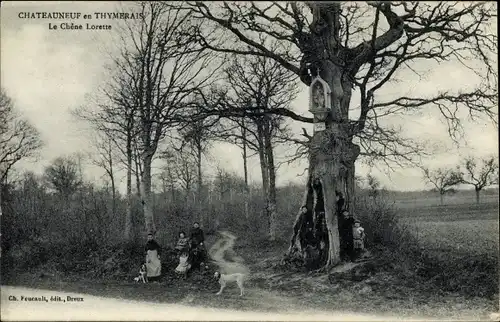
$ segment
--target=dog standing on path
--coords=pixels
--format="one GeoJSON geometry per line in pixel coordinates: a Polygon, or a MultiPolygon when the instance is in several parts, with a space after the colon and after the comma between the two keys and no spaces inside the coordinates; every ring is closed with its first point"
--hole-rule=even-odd
{"type": "Polygon", "coordinates": [[[221,287],[219,291],[216,295],[220,295],[226,286],[228,282],[236,282],[236,283],[240,290],[240,296],[242,296],[244,292],[244,285],[243,285],[245,277],[245,274],[240,273],[226,274],[222,274],[219,272],[217,270],[214,274],[214,278],[218,281],[221,287]]]}

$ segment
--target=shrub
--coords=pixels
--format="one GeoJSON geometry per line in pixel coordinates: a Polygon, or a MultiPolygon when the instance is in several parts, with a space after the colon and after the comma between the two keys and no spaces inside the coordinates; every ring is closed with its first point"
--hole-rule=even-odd
{"type": "Polygon", "coordinates": [[[365,228],[366,239],[365,246],[376,250],[380,250],[387,249],[393,251],[398,250],[405,253],[411,249],[417,249],[419,248],[417,239],[411,232],[408,226],[399,220],[398,211],[394,204],[383,190],[375,194],[373,192],[361,193],[357,196],[354,216],[361,221],[361,225],[365,228]]]}

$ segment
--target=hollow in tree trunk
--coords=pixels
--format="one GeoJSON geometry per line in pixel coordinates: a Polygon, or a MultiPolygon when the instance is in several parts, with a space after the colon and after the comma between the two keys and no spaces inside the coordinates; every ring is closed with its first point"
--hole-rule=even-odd
{"type": "Polygon", "coordinates": [[[340,244],[338,224],[338,215],[336,211],[336,203],[335,192],[339,191],[345,196],[347,208],[352,204],[354,187],[350,186],[354,183],[353,175],[354,163],[359,153],[359,147],[343,136],[338,124],[332,124],[332,128],[314,134],[311,144],[310,156],[309,177],[302,206],[307,206],[307,214],[299,213],[296,219],[288,255],[293,255],[298,252],[302,257],[306,256],[306,247],[309,242],[305,239],[308,226],[312,228],[317,244],[324,243],[323,256],[317,260],[321,261],[320,266],[330,267],[340,263],[340,244]]]}

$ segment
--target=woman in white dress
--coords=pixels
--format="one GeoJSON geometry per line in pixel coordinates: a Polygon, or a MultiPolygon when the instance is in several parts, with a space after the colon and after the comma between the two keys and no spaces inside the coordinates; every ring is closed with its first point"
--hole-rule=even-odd
{"type": "Polygon", "coordinates": [[[153,234],[149,233],[147,238],[148,238],[145,249],[146,253],[146,259],[147,277],[149,281],[158,281],[161,275],[161,265],[160,256],[161,248],[157,242],[153,238],[153,234]]]}

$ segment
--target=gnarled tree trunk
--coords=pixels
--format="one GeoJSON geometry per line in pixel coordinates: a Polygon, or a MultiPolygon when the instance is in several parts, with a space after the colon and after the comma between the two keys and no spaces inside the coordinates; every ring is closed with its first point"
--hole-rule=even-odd
{"type": "Polygon", "coordinates": [[[330,124],[330,128],[324,131],[315,133],[310,146],[310,155],[309,178],[303,203],[308,209],[307,215],[298,214],[289,250],[289,256],[298,251],[302,257],[306,255],[304,247],[307,243],[304,239],[307,227],[313,227],[314,236],[326,235],[324,260],[321,264],[328,267],[334,266],[340,262],[340,244],[335,191],[341,192],[345,197],[348,210],[352,211],[353,198],[354,186],[354,175],[353,171],[355,159],[359,154],[359,147],[351,142],[343,133],[338,124],[330,124]],[[324,212],[324,221],[326,225],[326,231],[322,231],[324,226],[318,223],[321,218],[324,212]]]}
{"type": "MultiPolygon", "coordinates": [[[[313,225],[314,236],[324,236],[325,240],[324,256],[320,257],[322,261],[321,266],[326,267],[332,267],[340,262],[340,244],[338,224],[338,215],[336,211],[336,191],[341,192],[345,197],[345,207],[352,212],[354,204],[354,164],[360,152],[359,146],[353,144],[350,134],[348,111],[352,93],[352,71],[347,68],[350,64],[344,60],[348,58],[344,49],[338,41],[339,19],[340,8],[338,4],[324,4],[314,3],[314,18],[311,28],[313,32],[311,47],[306,51],[301,63],[303,73],[302,80],[310,84],[311,76],[319,75],[330,86],[330,111],[325,121],[325,130],[315,132],[311,140],[309,148],[309,178],[304,201],[308,211],[306,215],[298,214],[288,255],[293,255],[298,252],[303,257],[307,257],[305,235],[308,219],[316,221],[324,215],[324,225],[313,225]]],[[[315,123],[323,122],[315,118],[315,123]]]]}

